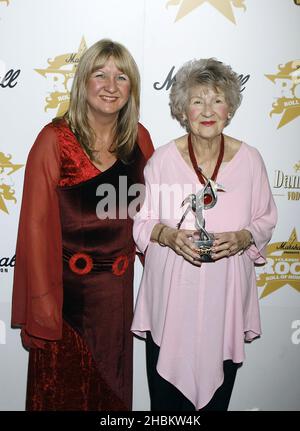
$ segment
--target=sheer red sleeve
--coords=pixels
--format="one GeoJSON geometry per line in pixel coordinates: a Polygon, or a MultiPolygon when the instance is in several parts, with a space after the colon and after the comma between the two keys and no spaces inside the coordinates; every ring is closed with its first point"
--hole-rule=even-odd
{"type": "Polygon", "coordinates": [[[154,151],[154,147],[152,142],[151,137],[147,129],[140,123],[138,123],[138,139],[137,139],[139,147],[141,150],[146,160],[147,161],[152,155],[154,151]]]}
{"type": "Polygon", "coordinates": [[[19,224],[17,243],[12,306],[12,326],[22,327],[21,335],[25,347],[44,347],[44,340],[56,340],[61,338],[62,324],[62,241],[58,200],[56,189],[60,176],[60,160],[59,149],[55,131],[51,126],[46,126],[39,134],[29,154],[26,167],[22,203],[19,224]]]}
{"type": "MultiPolygon", "coordinates": [[[[140,123],[138,125],[138,144],[147,162],[152,155],[154,151],[154,147],[152,142],[151,137],[147,129],[140,123]]],[[[145,259],[145,255],[137,251],[138,252],[136,252],[143,266],[144,266],[145,259]]]]}

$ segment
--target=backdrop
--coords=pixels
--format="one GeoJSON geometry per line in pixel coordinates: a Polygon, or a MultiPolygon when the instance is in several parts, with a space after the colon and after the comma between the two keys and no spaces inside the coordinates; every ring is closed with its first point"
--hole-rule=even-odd
{"type": "MultiPolygon", "coordinates": [[[[242,104],[226,133],[238,138],[259,149],[265,161],[279,214],[279,221],[268,249],[268,263],[257,272],[257,286],[259,291],[263,333],[262,337],[246,347],[247,360],[239,371],[230,406],[230,410],[300,410],[300,275],[299,244],[300,158],[299,149],[300,93],[300,56],[299,49],[300,7],[295,0],[19,0],[0,0],[0,287],[0,410],[24,410],[27,364],[27,353],[21,346],[18,330],[10,328],[11,299],[16,236],[22,193],[24,167],[28,153],[39,130],[54,117],[66,109],[75,68],[82,53],[97,40],[106,37],[119,41],[129,48],[138,63],[142,80],[142,98],[141,121],[150,131],[156,148],[184,132],[170,116],[168,101],[169,88],[175,73],[183,62],[195,58],[215,57],[229,64],[239,73],[244,84],[242,104]]],[[[134,410],[149,410],[149,401],[145,370],[144,341],[135,340],[134,410]]],[[[136,263],[135,292],[141,276],[141,267],[136,263]]]]}

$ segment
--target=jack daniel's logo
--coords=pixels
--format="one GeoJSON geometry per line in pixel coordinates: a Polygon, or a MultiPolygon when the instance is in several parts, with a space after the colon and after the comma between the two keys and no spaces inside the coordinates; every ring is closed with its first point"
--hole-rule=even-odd
{"type": "Polygon", "coordinates": [[[274,196],[287,196],[288,200],[295,201],[300,201],[300,161],[293,166],[295,174],[287,173],[281,170],[275,170],[273,189],[274,187],[274,196]]]}

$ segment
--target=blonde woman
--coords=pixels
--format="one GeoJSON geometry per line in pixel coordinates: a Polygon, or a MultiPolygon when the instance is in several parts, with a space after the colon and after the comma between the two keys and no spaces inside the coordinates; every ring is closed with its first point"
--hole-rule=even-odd
{"type": "Polygon", "coordinates": [[[28,157],[19,227],[13,297],[12,324],[21,327],[23,345],[29,349],[29,363],[26,410],[130,410],[132,394],[132,339],[130,332],[132,313],[133,267],[135,248],[132,236],[132,219],[122,207],[124,200],[120,193],[126,194],[132,185],[143,182],[143,168],[153,149],[149,133],[138,123],[140,83],[137,65],[128,50],[120,44],[109,40],[100,40],[86,51],[78,64],[71,92],[69,109],[63,118],[56,119],[40,132],[28,157]],[[104,185],[114,189],[111,214],[104,219],[97,210],[101,197],[99,190],[104,185]]]}

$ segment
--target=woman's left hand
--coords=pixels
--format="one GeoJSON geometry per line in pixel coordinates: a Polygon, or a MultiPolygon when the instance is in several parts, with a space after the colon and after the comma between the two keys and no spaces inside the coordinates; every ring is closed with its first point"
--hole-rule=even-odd
{"type": "Polygon", "coordinates": [[[250,245],[252,236],[248,230],[244,229],[239,231],[218,233],[214,233],[215,238],[212,249],[212,257],[215,261],[225,257],[229,257],[234,255],[239,252],[243,251],[250,245]]]}

